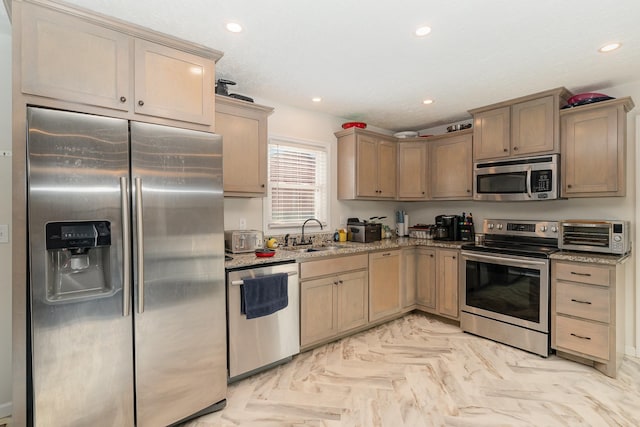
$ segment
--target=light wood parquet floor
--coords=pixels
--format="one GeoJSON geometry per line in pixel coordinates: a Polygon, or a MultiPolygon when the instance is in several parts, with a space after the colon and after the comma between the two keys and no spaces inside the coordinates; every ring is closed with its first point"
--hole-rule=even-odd
{"type": "Polygon", "coordinates": [[[387,426],[391,427],[414,426],[640,426],[640,359],[626,357],[616,380],[609,378],[592,368],[554,356],[544,358],[462,332],[458,327],[421,314],[411,314],[375,328],[298,355],[291,362],[230,385],[226,409],[185,423],[184,427],[253,426],[387,426]]]}

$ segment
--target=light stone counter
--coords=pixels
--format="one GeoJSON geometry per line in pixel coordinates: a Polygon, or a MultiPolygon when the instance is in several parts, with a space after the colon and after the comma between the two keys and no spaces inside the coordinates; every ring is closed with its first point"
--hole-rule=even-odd
{"type": "Polygon", "coordinates": [[[593,253],[570,251],[560,251],[550,255],[551,260],[559,260],[579,262],[606,265],[614,265],[626,262],[626,260],[630,258],[630,253],[625,255],[613,255],[593,253]]]}
{"type": "Polygon", "coordinates": [[[453,241],[437,241],[424,239],[406,238],[399,238],[395,239],[384,239],[380,241],[367,243],[347,242],[327,242],[326,245],[335,246],[338,248],[332,250],[313,252],[298,252],[312,246],[302,246],[294,248],[278,249],[273,257],[257,257],[253,252],[242,254],[227,254],[234,259],[225,263],[225,269],[230,269],[276,262],[294,260],[298,262],[303,262],[317,259],[325,257],[332,257],[339,256],[407,247],[422,246],[455,249],[459,249],[464,244],[469,242],[453,241]]]}

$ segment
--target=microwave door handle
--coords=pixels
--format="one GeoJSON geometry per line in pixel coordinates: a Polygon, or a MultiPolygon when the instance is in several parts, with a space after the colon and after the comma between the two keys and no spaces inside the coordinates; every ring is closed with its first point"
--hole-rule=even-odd
{"type": "Polygon", "coordinates": [[[531,179],[532,177],[532,168],[528,166],[527,171],[526,180],[526,184],[527,194],[530,199],[533,198],[532,191],[531,179]]]}

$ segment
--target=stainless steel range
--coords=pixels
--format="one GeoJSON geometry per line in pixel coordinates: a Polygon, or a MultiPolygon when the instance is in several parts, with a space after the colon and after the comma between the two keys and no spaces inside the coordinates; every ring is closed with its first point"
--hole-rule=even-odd
{"type": "Polygon", "coordinates": [[[545,357],[549,355],[550,327],[549,309],[550,303],[550,255],[558,250],[558,223],[554,221],[509,220],[483,220],[484,242],[463,245],[461,255],[461,328],[465,331],[519,348],[545,357]]]}

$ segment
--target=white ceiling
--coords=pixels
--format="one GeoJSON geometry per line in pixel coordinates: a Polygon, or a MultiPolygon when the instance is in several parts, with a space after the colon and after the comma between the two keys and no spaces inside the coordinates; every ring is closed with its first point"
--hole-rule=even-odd
{"type": "Polygon", "coordinates": [[[217,76],[238,82],[229,91],[354,120],[360,120],[381,128],[397,131],[422,129],[467,118],[469,109],[564,85],[574,93],[596,90],[640,79],[640,0],[621,0],[610,2],[599,0],[459,0],[445,1],[423,0],[267,0],[193,0],[171,1],[145,0],[67,0],[71,3],[223,51],[225,55],[218,63],[217,76]],[[599,46],[612,41],[622,42],[622,49],[608,54],[597,53],[599,46]],[[244,25],[245,31],[239,34],[228,33],[223,27],[230,20],[244,25]],[[433,27],[430,35],[419,39],[412,33],[421,24],[433,27]],[[426,97],[436,101],[430,107],[421,104],[426,97]],[[315,95],[323,98],[320,104],[310,102],[315,95]]]}

